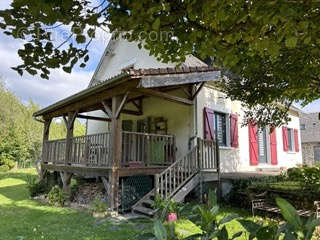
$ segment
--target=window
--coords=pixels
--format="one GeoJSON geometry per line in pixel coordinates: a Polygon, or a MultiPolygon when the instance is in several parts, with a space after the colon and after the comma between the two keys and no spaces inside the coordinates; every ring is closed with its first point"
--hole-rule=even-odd
{"type": "Polygon", "coordinates": [[[292,128],[288,128],[287,130],[288,132],[287,136],[288,134],[288,151],[293,152],[294,150],[294,132],[292,128]]]}
{"type": "Polygon", "coordinates": [[[220,146],[227,146],[227,119],[228,119],[226,114],[215,112],[215,121],[214,123],[215,131],[219,145],[220,146]]]}
{"type": "Polygon", "coordinates": [[[320,146],[314,146],[314,159],[317,165],[320,161],[320,146]]]}
{"type": "Polygon", "coordinates": [[[301,130],[306,130],[306,125],[305,124],[301,124],[300,127],[301,130]]]}

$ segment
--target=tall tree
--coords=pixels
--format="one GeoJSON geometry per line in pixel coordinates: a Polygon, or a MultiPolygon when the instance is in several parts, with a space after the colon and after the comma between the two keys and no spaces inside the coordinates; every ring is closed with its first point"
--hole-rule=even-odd
{"type": "Polygon", "coordinates": [[[9,36],[29,40],[18,52],[24,63],[14,69],[22,75],[24,70],[32,74],[40,73],[42,78],[48,78],[50,69],[62,67],[67,73],[80,61],[80,67],[84,67],[89,59],[87,46],[95,36],[96,29],[108,27],[114,33],[120,33],[130,41],[137,41],[161,61],[183,62],[187,54],[194,54],[204,59],[209,57],[213,59],[214,65],[223,69],[227,77],[219,87],[234,100],[241,100],[248,109],[247,118],[255,117],[262,125],[270,124],[279,125],[288,119],[287,113],[292,102],[297,101],[307,104],[320,97],[320,21],[320,2],[316,0],[273,0],[269,1],[237,0],[226,1],[214,0],[162,0],[158,1],[142,0],[137,1],[123,0],[100,0],[94,7],[94,0],[13,0],[12,8],[0,12],[3,21],[0,25],[9,36]],[[68,46],[62,47],[63,43],[53,42],[51,30],[62,25],[70,27],[70,35],[65,42],[68,46]],[[68,41],[74,36],[77,44],[68,41]]]}
{"type": "MultiPolygon", "coordinates": [[[[42,138],[43,124],[34,120],[32,114],[40,109],[38,105],[36,105],[31,99],[27,105],[25,105],[11,92],[5,88],[4,83],[3,85],[0,80],[0,156],[0,165],[7,165],[13,168],[15,161],[22,165],[27,162],[31,163],[40,158],[42,143],[42,138]]],[[[65,138],[66,136],[66,130],[63,122],[58,123],[53,121],[50,131],[50,139],[65,138]]],[[[74,136],[85,135],[85,124],[81,123],[80,121],[76,120],[74,128],[74,136]]]]}

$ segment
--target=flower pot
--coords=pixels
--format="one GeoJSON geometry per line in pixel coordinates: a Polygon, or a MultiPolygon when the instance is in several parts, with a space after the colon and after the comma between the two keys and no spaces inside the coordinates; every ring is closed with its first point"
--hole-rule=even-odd
{"type": "Polygon", "coordinates": [[[167,216],[167,220],[170,224],[170,222],[173,222],[177,220],[177,214],[175,213],[171,213],[167,216]]]}

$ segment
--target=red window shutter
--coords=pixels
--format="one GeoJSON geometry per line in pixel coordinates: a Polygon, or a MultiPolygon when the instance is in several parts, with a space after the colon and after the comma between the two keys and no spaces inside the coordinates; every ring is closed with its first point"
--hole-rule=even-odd
{"type": "Polygon", "coordinates": [[[258,165],[258,150],[257,133],[257,129],[258,131],[256,124],[255,126],[253,122],[250,122],[248,126],[249,132],[249,147],[250,161],[250,165],[258,165]]]}
{"type": "Polygon", "coordinates": [[[288,150],[288,132],[287,127],[284,127],[283,125],[282,129],[283,143],[283,149],[286,153],[288,150]]]}
{"type": "Polygon", "coordinates": [[[233,147],[237,148],[239,146],[238,135],[238,115],[235,114],[231,114],[230,117],[230,129],[231,143],[231,147],[233,147]]]}
{"type": "Polygon", "coordinates": [[[208,108],[204,108],[204,139],[208,140],[212,140],[216,139],[214,137],[214,112],[213,110],[208,108]]]}
{"type": "Polygon", "coordinates": [[[270,143],[271,159],[271,163],[272,165],[276,165],[278,164],[277,155],[277,141],[276,134],[276,130],[274,127],[274,130],[273,128],[271,133],[270,131],[270,143]]]}
{"type": "Polygon", "coordinates": [[[299,143],[298,134],[298,130],[296,129],[294,129],[294,135],[295,147],[295,151],[298,152],[299,152],[299,143]]]}

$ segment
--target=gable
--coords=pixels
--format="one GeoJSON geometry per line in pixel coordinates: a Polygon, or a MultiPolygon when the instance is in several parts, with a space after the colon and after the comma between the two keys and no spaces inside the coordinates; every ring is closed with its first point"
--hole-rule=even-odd
{"type": "MultiPolygon", "coordinates": [[[[163,63],[159,61],[153,56],[149,56],[149,51],[143,48],[139,49],[137,42],[129,42],[121,37],[117,39],[111,39],[104,53],[89,85],[89,87],[93,85],[97,84],[121,73],[122,69],[131,67],[135,69],[146,68],[161,68],[176,67],[177,64],[173,63],[163,63]]],[[[186,57],[186,60],[183,66],[208,66],[200,60],[193,56],[190,55],[186,57]]]]}

